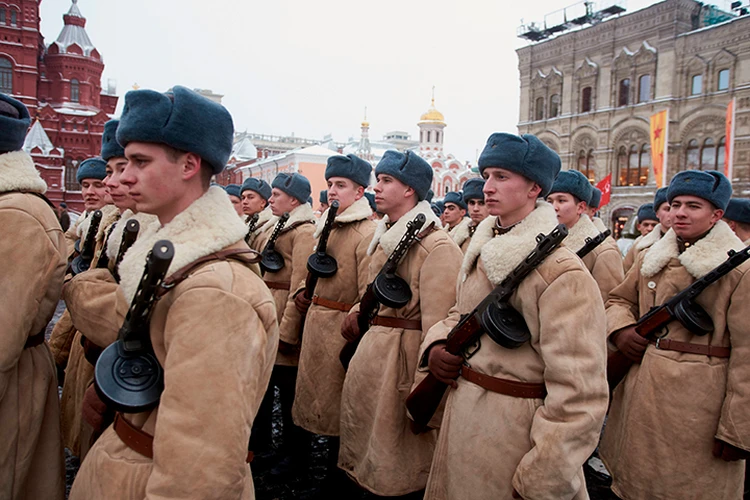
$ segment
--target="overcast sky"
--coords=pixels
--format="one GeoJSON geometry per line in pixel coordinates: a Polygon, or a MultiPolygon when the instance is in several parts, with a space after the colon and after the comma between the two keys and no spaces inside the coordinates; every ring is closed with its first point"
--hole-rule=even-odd
{"type": "MultiPolygon", "coordinates": [[[[573,0],[495,1],[463,0],[384,0],[365,2],[354,0],[270,0],[264,1],[216,0],[78,0],[79,9],[87,19],[87,32],[104,59],[103,89],[109,79],[116,80],[121,109],[124,95],[133,85],[163,91],[176,84],[208,89],[225,96],[222,102],[232,113],[236,130],[319,139],[330,133],[336,141],[358,138],[365,105],[373,139],[380,139],[386,131],[404,130],[416,138],[418,117],[428,109],[433,84],[437,107],[446,119],[445,152],[473,162],[490,134],[496,131],[517,132],[519,89],[518,62],[515,50],[526,43],[515,35],[521,21],[542,20],[544,15],[571,4],[573,0]]],[[[62,28],[62,16],[69,8],[72,0],[42,0],[40,25],[47,44],[55,40],[62,28]]],[[[629,12],[656,2],[646,0],[629,0],[626,5],[629,12]]]]}

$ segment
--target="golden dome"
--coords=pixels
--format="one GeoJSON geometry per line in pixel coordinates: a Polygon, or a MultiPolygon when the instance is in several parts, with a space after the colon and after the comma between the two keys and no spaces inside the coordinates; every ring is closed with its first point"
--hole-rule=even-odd
{"type": "Polygon", "coordinates": [[[437,122],[444,123],[444,115],[435,108],[434,97],[431,102],[431,105],[427,112],[421,115],[420,119],[420,123],[425,122],[437,122]]]}

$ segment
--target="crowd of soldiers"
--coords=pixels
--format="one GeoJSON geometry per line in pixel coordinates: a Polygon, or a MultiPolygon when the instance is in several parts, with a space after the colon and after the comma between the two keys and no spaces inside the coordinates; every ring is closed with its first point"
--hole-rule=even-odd
{"type": "Polygon", "coordinates": [[[319,215],[313,211],[310,182],[300,173],[279,173],[270,185],[257,177],[222,189],[210,180],[224,169],[232,147],[233,123],[226,108],[178,85],[171,92],[129,91],[121,118],[105,124],[101,156],[83,161],[76,172],[86,210],[65,234],[44,194],[47,187],[22,147],[30,119],[24,104],[0,93],[0,260],[3,270],[0,288],[0,499],[64,499],[64,447],[83,460],[69,498],[255,498],[251,467],[272,465],[275,474],[306,474],[313,438],[327,435],[327,474],[321,498],[353,498],[364,489],[374,497],[449,499],[588,499],[582,465],[597,451],[612,477],[612,492],[622,499],[741,499],[750,441],[750,323],[743,321],[750,294],[746,245],[750,236],[750,203],[732,197],[731,181],[716,171],[681,171],[637,215],[642,233],[625,258],[597,215],[601,194],[578,170],[562,171],[560,157],[533,135],[491,134],[478,160],[480,176],[431,205],[432,167],[414,152],[387,151],[375,168],[355,154],[328,159],[319,215]],[[272,447],[274,397],[282,412],[282,444],[272,447]],[[44,333],[61,296],[67,307],[47,342],[44,333]]]}

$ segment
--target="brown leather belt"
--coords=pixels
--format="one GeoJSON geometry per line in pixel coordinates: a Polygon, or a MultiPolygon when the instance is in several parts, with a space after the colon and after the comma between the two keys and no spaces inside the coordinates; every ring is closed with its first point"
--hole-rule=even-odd
{"type": "Polygon", "coordinates": [[[662,350],[675,351],[684,353],[699,354],[713,357],[724,358],[729,358],[731,353],[731,349],[727,347],[704,345],[678,341],[666,338],[660,338],[651,342],[655,344],[657,349],[662,350]]]}
{"type": "Polygon", "coordinates": [[[40,332],[32,336],[27,338],[26,343],[25,341],[24,349],[27,349],[35,347],[44,343],[45,339],[45,331],[43,330],[40,332]]]}
{"type": "Polygon", "coordinates": [[[518,398],[543,399],[547,393],[544,383],[533,383],[516,381],[498,378],[477,372],[464,365],[461,370],[461,376],[467,380],[489,391],[518,398]]]}
{"type": "Polygon", "coordinates": [[[421,319],[413,320],[404,319],[392,317],[381,316],[377,315],[371,322],[371,325],[376,325],[391,328],[398,328],[406,330],[421,330],[422,328],[421,319]]]}
{"type": "MultiPolygon", "coordinates": [[[[114,429],[116,433],[126,446],[145,457],[153,459],[153,436],[134,426],[124,417],[122,413],[117,412],[114,421],[114,429]]],[[[247,463],[251,463],[253,459],[253,452],[249,450],[246,460],[247,463]]]]}
{"type": "Polygon", "coordinates": [[[291,286],[291,282],[285,282],[265,281],[264,279],[264,282],[270,290],[271,289],[276,289],[289,291],[291,286]]]}
{"type": "Polygon", "coordinates": [[[349,312],[353,305],[354,304],[349,304],[326,299],[317,295],[313,297],[312,303],[319,305],[326,308],[345,312],[349,312]]]}

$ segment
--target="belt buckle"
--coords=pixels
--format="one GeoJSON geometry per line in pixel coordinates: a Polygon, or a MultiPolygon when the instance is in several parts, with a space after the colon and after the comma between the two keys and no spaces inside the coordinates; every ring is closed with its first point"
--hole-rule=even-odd
{"type": "Polygon", "coordinates": [[[665,338],[664,336],[656,337],[655,348],[659,350],[663,350],[660,345],[662,340],[665,338]]]}

